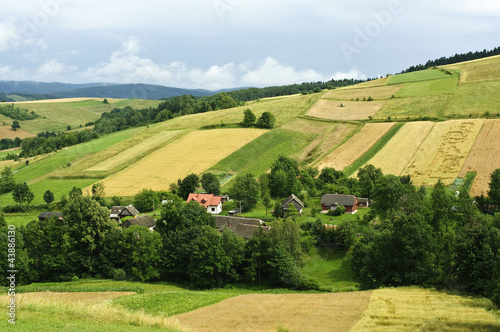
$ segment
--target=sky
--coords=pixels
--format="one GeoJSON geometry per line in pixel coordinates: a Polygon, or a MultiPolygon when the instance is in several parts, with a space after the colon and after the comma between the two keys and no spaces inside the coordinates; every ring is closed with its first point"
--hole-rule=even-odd
{"type": "Polygon", "coordinates": [[[0,80],[82,83],[145,83],[184,88],[217,89],[252,86],[259,87],[346,78],[366,79],[397,73],[411,66],[444,56],[500,46],[500,0],[421,0],[417,1],[403,0],[185,0],[32,0],[13,1],[0,0],[0,80]]]}

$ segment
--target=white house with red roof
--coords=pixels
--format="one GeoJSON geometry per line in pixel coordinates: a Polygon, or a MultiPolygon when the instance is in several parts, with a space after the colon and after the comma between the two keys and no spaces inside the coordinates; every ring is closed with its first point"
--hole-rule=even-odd
{"type": "Polygon", "coordinates": [[[213,214],[218,214],[222,212],[222,197],[220,196],[216,196],[213,194],[206,194],[190,193],[188,197],[187,202],[196,201],[207,209],[207,212],[213,214]]]}

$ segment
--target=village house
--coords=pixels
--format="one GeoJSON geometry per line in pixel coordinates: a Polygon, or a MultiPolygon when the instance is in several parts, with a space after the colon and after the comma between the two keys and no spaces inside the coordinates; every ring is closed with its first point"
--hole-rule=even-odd
{"type": "Polygon", "coordinates": [[[216,227],[222,232],[226,229],[245,239],[249,239],[253,237],[256,231],[258,231],[261,226],[265,232],[269,232],[271,228],[267,226],[263,220],[252,218],[235,217],[227,216],[216,216],[215,219],[216,223],[216,227]]]}
{"type": "Polygon", "coordinates": [[[155,220],[150,216],[148,215],[144,215],[133,218],[128,219],[119,226],[122,228],[127,228],[135,225],[147,227],[152,231],[153,231],[156,224],[155,220]]]}
{"type": "Polygon", "coordinates": [[[341,205],[346,208],[345,213],[348,214],[353,214],[357,212],[358,207],[359,203],[359,199],[354,195],[332,194],[326,194],[322,196],[320,203],[322,206],[322,211],[325,213],[331,210],[336,210],[337,207],[341,205]]]}
{"type": "Polygon", "coordinates": [[[297,197],[293,194],[292,194],[284,200],[283,199],[282,206],[285,216],[288,211],[288,208],[289,204],[293,204],[298,212],[299,216],[301,216],[302,211],[305,207],[304,203],[297,197]]]}
{"type": "Polygon", "coordinates": [[[215,196],[212,194],[206,194],[190,193],[188,197],[187,202],[195,201],[206,208],[208,213],[214,214],[218,214],[222,212],[222,197],[220,196],[215,196]]]}
{"type": "Polygon", "coordinates": [[[60,220],[63,220],[62,213],[58,212],[53,212],[45,211],[41,213],[38,216],[39,221],[44,221],[51,218],[52,217],[56,216],[55,217],[60,220]]]}
{"type": "Polygon", "coordinates": [[[139,212],[136,208],[131,205],[129,205],[125,207],[123,206],[113,206],[110,211],[110,218],[118,222],[123,218],[129,216],[133,217],[138,216],[139,212]]]}

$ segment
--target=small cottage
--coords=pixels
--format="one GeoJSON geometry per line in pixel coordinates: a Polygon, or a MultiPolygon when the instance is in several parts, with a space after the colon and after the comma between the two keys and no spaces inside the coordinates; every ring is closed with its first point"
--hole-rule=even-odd
{"type": "Polygon", "coordinates": [[[321,199],[322,211],[326,213],[330,210],[335,210],[338,206],[342,205],[346,208],[345,213],[348,214],[353,214],[357,212],[359,201],[357,197],[353,195],[333,194],[325,194],[321,199]]]}
{"type": "Polygon", "coordinates": [[[155,220],[150,216],[148,215],[144,215],[137,217],[128,219],[119,226],[122,228],[127,228],[134,225],[142,226],[147,227],[148,227],[152,232],[156,224],[155,220]]]}
{"type": "Polygon", "coordinates": [[[282,203],[282,206],[285,216],[287,212],[289,204],[293,204],[297,210],[300,217],[302,212],[302,211],[305,207],[304,203],[297,197],[293,194],[292,195],[286,198],[282,203]]]}
{"type": "Polygon", "coordinates": [[[114,220],[119,222],[122,218],[129,216],[133,217],[138,216],[139,212],[136,208],[131,205],[129,205],[125,207],[123,206],[113,206],[110,211],[110,218],[114,220]]]}

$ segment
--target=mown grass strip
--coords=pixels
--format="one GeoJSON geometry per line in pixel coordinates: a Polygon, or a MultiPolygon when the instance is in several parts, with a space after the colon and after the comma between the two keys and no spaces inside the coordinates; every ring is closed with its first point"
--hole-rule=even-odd
{"type": "Polygon", "coordinates": [[[353,174],[361,167],[365,164],[379,152],[394,136],[405,123],[397,123],[383,136],[365,153],[353,163],[349,166],[344,169],[343,171],[347,176],[351,176],[353,174]]]}

